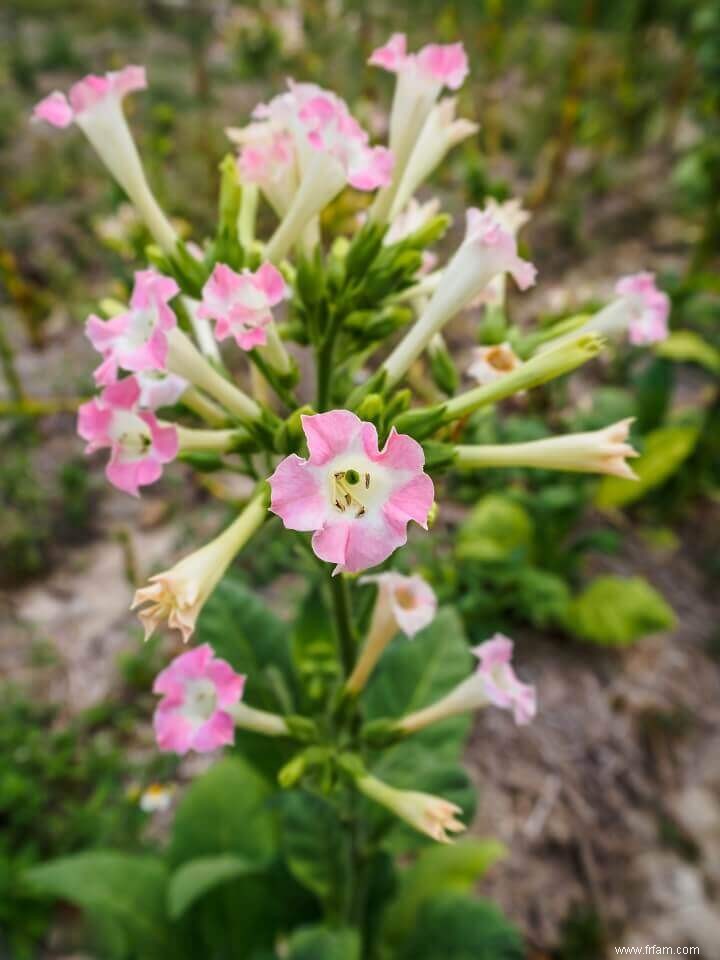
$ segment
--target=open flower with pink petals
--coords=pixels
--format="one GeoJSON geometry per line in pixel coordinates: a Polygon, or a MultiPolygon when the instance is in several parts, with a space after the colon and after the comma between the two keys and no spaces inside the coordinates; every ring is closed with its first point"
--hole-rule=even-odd
{"type": "Polygon", "coordinates": [[[215,335],[219,341],[232,336],[239,347],[246,351],[267,343],[267,328],[273,321],[271,308],[287,297],[287,288],[280,272],[269,263],[265,263],[254,273],[248,270],[238,273],[225,264],[217,264],[202,290],[202,302],[197,311],[200,317],[215,320],[215,335]]]}
{"type": "Polygon", "coordinates": [[[171,278],[162,275],[153,269],[136,272],[134,286],[130,301],[129,310],[116,315],[106,321],[95,315],[90,316],[86,324],[86,333],[94,348],[103,355],[103,362],[94,373],[96,383],[103,385],[114,383],[117,379],[119,369],[133,372],[148,371],[165,371],[167,363],[168,349],[167,333],[176,326],[176,317],[168,303],[179,291],[177,283],[171,278]]]}
{"type": "Polygon", "coordinates": [[[537,707],[535,687],[520,682],[511,665],[513,642],[502,634],[496,634],[491,639],[472,649],[479,662],[476,671],[441,699],[427,707],[408,715],[398,722],[398,729],[406,734],[413,733],[441,720],[490,705],[511,711],[516,723],[520,725],[529,723],[536,714],[537,707]]]}
{"type": "Polygon", "coordinates": [[[268,121],[258,121],[241,128],[228,128],[226,132],[231,141],[239,146],[238,169],[242,183],[255,183],[281,219],[287,212],[299,185],[298,161],[293,137],[289,130],[268,121]]]}
{"type": "MultiPolygon", "coordinates": [[[[372,52],[369,63],[396,74],[397,80],[391,109],[389,145],[395,159],[395,166],[392,186],[379,194],[373,209],[374,219],[383,220],[387,217],[411,155],[443,86],[455,90],[461,86],[468,72],[467,57],[462,43],[444,45],[432,44],[425,46],[416,54],[408,54],[405,34],[393,34],[388,43],[372,52]]],[[[408,193],[403,199],[401,206],[410,198],[408,193]]]]}
{"type": "Polygon", "coordinates": [[[445,269],[429,302],[414,326],[395,348],[382,365],[387,377],[386,384],[392,385],[398,382],[432,339],[450,319],[466,307],[499,275],[510,273],[522,291],[535,283],[536,269],[531,263],[519,257],[515,237],[504,229],[492,212],[469,208],[466,214],[467,225],[465,238],[445,269]]]}
{"type": "Polygon", "coordinates": [[[153,411],[163,407],[174,406],[188,390],[189,384],[187,380],[175,374],[152,370],[146,370],[136,374],[135,378],[140,388],[140,393],[138,404],[140,408],[153,411]]]}
{"type": "Polygon", "coordinates": [[[155,678],[153,692],[162,696],[154,715],[153,722],[157,744],[160,750],[183,755],[189,751],[210,752],[234,742],[234,719],[230,711],[242,698],[246,677],[236,673],[226,661],[215,657],[213,649],[206,643],[179,656],[155,678]]]}
{"type": "Polygon", "coordinates": [[[127,66],[123,69],[100,75],[88,75],[71,87],[68,96],[56,90],[38,103],[33,110],[34,117],[62,129],[74,122],[80,127],[107,168],[126,193],[146,223],[155,239],[166,252],[173,252],[178,241],[177,235],[160,208],[147,182],[136,146],[122,110],[122,99],[130,92],[145,89],[147,85],[145,68],[137,66],[127,66]]]}
{"type": "Polygon", "coordinates": [[[81,405],[78,412],[78,433],[87,442],[86,453],[107,447],[111,452],[105,475],[111,483],[120,489],[135,496],[139,495],[139,488],[153,483],[160,478],[164,465],[174,459],[178,452],[178,438],[175,426],[161,426],[154,414],[139,408],[141,389],[136,379],[132,376],[105,387],[100,396],[81,405]]]}
{"type": "Polygon", "coordinates": [[[424,454],[420,443],[392,429],[384,448],[379,451],[376,427],[348,411],[338,410],[301,418],[310,458],[303,459],[294,454],[282,460],[269,480],[272,493],[270,510],[280,516],[287,529],[313,531],[312,546],[317,556],[336,565],[335,571],[357,572],[379,564],[407,540],[407,525],[412,519],[425,528],[434,495],[432,480],[423,472],[424,454]]]}
{"type": "Polygon", "coordinates": [[[627,331],[630,342],[635,345],[646,345],[664,340],[669,335],[668,321],[670,310],[670,300],[667,294],[656,286],[655,273],[641,272],[620,278],[615,286],[616,298],[592,317],[582,329],[607,335],[619,334],[627,331]]]}

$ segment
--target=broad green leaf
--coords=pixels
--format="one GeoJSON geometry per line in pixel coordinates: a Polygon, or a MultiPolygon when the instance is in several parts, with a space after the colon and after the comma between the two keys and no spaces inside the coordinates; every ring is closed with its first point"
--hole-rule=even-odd
{"type": "Polygon", "coordinates": [[[527,552],[533,540],[533,525],[531,517],[522,506],[510,499],[498,494],[492,494],[485,497],[476,505],[468,518],[460,528],[457,541],[456,554],[459,559],[470,559],[486,562],[506,561],[519,551],[527,552]]]}
{"type": "Polygon", "coordinates": [[[493,904],[453,893],[439,896],[425,902],[412,931],[392,956],[394,960],[524,960],[526,954],[520,934],[493,904]]]}
{"type": "Polygon", "coordinates": [[[484,875],[488,868],[506,853],[502,844],[494,840],[469,840],[450,846],[433,846],[422,851],[413,865],[401,874],[398,894],[388,907],[385,917],[383,936],[385,945],[397,947],[412,932],[424,902],[440,892],[446,893],[451,892],[463,893],[471,891],[475,883],[484,875]]]}
{"type": "Polygon", "coordinates": [[[225,855],[237,856],[249,865],[261,867],[272,859],[277,849],[277,831],[275,819],[269,808],[270,789],[266,781],[243,759],[231,756],[218,761],[206,774],[195,780],[182,799],[176,812],[170,848],[170,860],[176,866],[198,858],[225,855]]]}
{"type": "Polygon", "coordinates": [[[231,879],[256,871],[258,866],[237,856],[228,855],[202,857],[186,862],[172,874],[168,889],[168,907],[170,915],[173,919],[178,918],[194,903],[215,887],[231,879]]]}
{"type": "Polygon", "coordinates": [[[631,462],[639,480],[628,480],[612,476],[604,477],[596,494],[595,503],[600,509],[621,507],[631,504],[643,498],[648,491],[659,486],[673,474],[693,451],[700,433],[700,425],[671,425],[652,431],[645,439],[644,449],[641,456],[631,462]]]}
{"type": "Polygon", "coordinates": [[[568,610],[567,625],[569,629],[583,639],[596,644],[612,646],[626,646],[645,635],[671,628],[675,622],[675,615],[661,595],[643,578],[626,578],[609,575],[597,578],[579,595],[573,600],[568,610]]]}
{"type": "Polygon", "coordinates": [[[694,331],[686,330],[673,331],[665,340],[655,345],[654,351],[658,356],[678,362],[694,362],[704,367],[712,373],[720,373],[720,351],[710,344],[694,331]]]}
{"type": "Polygon", "coordinates": [[[349,886],[350,863],[347,842],[335,809],[327,801],[316,795],[297,790],[289,792],[281,797],[283,853],[289,868],[295,877],[301,884],[314,893],[333,915],[339,915],[345,902],[349,886]]]}
{"type": "Polygon", "coordinates": [[[248,676],[245,698],[250,705],[274,711],[292,712],[294,705],[294,681],[289,649],[289,631],[286,625],[269,610],[258,596],[236,579],[226,578],[219,585],[204,607],[198,623],[197,643],[210,643],[218,657],[225,659],[238,671],[248,676]]]}
{"type": "Polygon", "coordinates": [[[350,929],[331,929],[323,927],[310,927],[298,931],[291,936],[288,946],[287,960],[360,960],[360,941],[357,931],[350,929]]]}
{"type": "Polygon", "coordinates": [[[170,951],[165,909],[165,900],[168,877],[165,865],[157,857],[96,850],[61,858],[32,868],[24,875],[30,886],[37,891],[74,904],[98,918],[107,938],[113,943],[113,955],[118,957],[135,956],[165,958],[170,951]]]}

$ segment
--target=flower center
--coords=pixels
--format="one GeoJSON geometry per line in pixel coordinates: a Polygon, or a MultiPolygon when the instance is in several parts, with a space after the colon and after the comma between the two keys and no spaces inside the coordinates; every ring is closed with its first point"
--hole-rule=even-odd
{"type": "Polygon", "coordinates": [[[405,610],[411,610],[416,606],[413,592],[408,587],[401,587],[395,590],[395,599],[398,606],[405,610]]]}
{"type": "Polygon", "coordinates": [[[208,678],[198,678],[187,683],[185,690],[185,701],[181,712],[196,726],[202,725],[211,718],[217,707],[217,697],[215,687],[208,678]]]}
{"type": "Polygon", "coordinates": [[[366,504],[364,496],[365,492],[371,489],[371,474],[365,471],[361,472],[352,467],[347,469],[333,472],[331,485],[333,504],[338,511],[342,513],[348,512],[357,519],[366,514],[366,504]]]}
{"type": "Polygon", "coordinates": [[[132,321],[125,338],[128,347],[132,349],[138,348],[144,345],[150,338],[154,330],[157,320],[157,311],[153,308],[143,308],[132,311],[132,321]]]}
{"type": "Polygon", "coordinates": [[[117,411],[110,431],[111,439],[122,448],[123,458],[127,460],[141,459],[146,454],[152,443],[152,438],[147,424],[134,413],[127,411],[117,411]]]}

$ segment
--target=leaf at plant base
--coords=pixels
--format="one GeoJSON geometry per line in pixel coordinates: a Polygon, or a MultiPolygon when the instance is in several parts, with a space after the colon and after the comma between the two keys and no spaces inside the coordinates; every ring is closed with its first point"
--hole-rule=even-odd
{"type": "Polygon", "coordinates": [[[520,934],[494,905],[488,902],[452,893],[438,896],[425,902],[413,929],[397,951],[392,956],[394,960],[524,960],[526,955],[520,934]]]}
{"type": "Polygon", "coordinates": [[[341,915],[349,885],[350,861],[345,835],[334,807],[319,796],[303,791],[298,790],[285,793],[281,799],[283,854],[290,871],[303,886],[312,891],[334,916],[341,915]]]}
{"type": "Polygon", "coordinates": [[[639,480],[629,480],[611,476],[603,477],[595,498],[596,506],[602,509],[626,506],[642,499],[649,490],[659,486],[672,475],[692,452],[700,434],[701,426],[693,425],[673,425],[659,428],[647,435],[642,455],[631,462],[639,480]]]}
{"type": "Polygon", "coordinates": [[[697,363],[713,373],[720,373],[720,352],[697,333],[689,330],[679,330],[673,332],[663,341],[656,344],[654,348],[656,355],[668,359],[679,362],[690,362],[697,363]]]}
{"type": "Polygon", "coordinates": [[[625,578],[610,575],[597,578],[570,603],[567,618],[567,625],[569,629],[583,639],[600,645],[617,646],[627,646],[643,636],[673,627],[675,620],[674,613],[662,596],[643,577],[625,578]]]}
{"type": "Polygon", "coordinates": [[[288,944],[287,960],[360,960],[360,941],[357,931],[350,929],[331,929],[319,926],[302,929],[293,934],[288,944]]]}
{"type": "Polygon", "coordinates": [[[32,868],[26,872],[25,879],[34,890],[74,904],[98,918],[114,945],[113,954],[118,957],[137,956],[162,959],[168,956],[170,948],[165,909],[165,900],[168,877],[166,868],[161,860],[153,856],[96,850],[61,858],[32,868]]]}
{"type": "Polygon", "coordinates": [[[294,683],[289,651],[289,632],[287,626],[267,608],[260,598],[236,579],[226,577],[216,589],[206,604],[199,619],[197,631],[197,644],[208,642],[213,648],[217,656],[228,661],[234,669],[248,676],[244,698],[250,705],[273,711],[292,712],[294,708],[294,683]]]}
{"type": "Polygon", "coordinates": [[[171,876],[168,889],[168,911],[174,920],[180,916],[194,903],[215,887],[231,879],[257,871],[257,865],[240,857],[232,855],[220,855],[209,857],[203,857],[188,861],[178,868],[171,876]]]}
{"type": "Polygon", "coordinates": [[[397,896],[388,906],[383,927],[383,944],[394,950],[409,936],[417,921],[418,915],[424,903],[439,892],[465,893],[471,891],[474,885],[497,860],[504,856],[506,851],[502,844],[495,840],[467,840],[448,846],[436,845],[423,850],[413,865],[401,874],[397,896]]]}
{"type": "Polygon", "coordinates": [[[270,789],[266,781],[247,763],[240,757],[226,757],[218,762],[205,774],[194,781],[181,800],[175,816],[169,854],[174,866],[203,857],[233,855],[259,868],[268,863],[277,852],[277,825],[268,804],[270,789]]]}
{"type": "Polygon", "coordinates": [[[457,539],[456,554],[459,559],[469,559],[485,562],[506,561],[515,555],[528,553],[533,537],[533,522],[526,510],[519,504],[509,498],[495,493],[481,499],[459,530],[457,539]]]}

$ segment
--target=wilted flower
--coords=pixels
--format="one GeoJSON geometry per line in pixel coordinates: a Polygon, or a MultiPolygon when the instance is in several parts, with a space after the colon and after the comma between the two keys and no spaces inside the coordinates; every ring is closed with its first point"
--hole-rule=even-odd
{"type": "Polygon", "coordinates": [[[422,792],[396,789],[373,776],[367,775],[356,778],[355,782],[358,789],[367,796],[390,810],[401,819],[420,832],[441,843],[452,843],[452,838],[447,834],[462,833],[467,827],[457,818],[462,812],[460,807],[442,798],[422,792]]]}
{"type": "Polygon", "coordinates": [[[515,674],[511,664],[513,643],[510,639],[497,633],[493,638],[471,650],[480,662],[476,671],[441,699],[430,705],[403,718],[398,724],[398,729],[407,734],[418,731],[435,722],[492,704],[501,708],[511,710],[517,724],[527,724],[535,715],[537,709],[535,688],[520,681],[515,674]]]}
{"type": "Polygon", "coordinates": [[[229,527],[207,544],[184,558],[169,570],[150,576],[148,585],[136,591],[131,609],[138,609],[138,615],[144,626],[146,641],[164,620],[169,627],[180,631],[184,642],[188,641],[194,630],[197,618],[204,604],[240,549],[263,522],[266,514],[264,495],[253,498],[229,527]]]}
{"type": "Polygon", "coordinates": [[[314,532],[312,545],[317,557],[336,564],[335,571],[357,572],[382,562],[407,539],[407,524],[412,519],[425,528],[434,493],[432,481],[423,471],[424,455],[421,445],[411,438],[392,430],[382,451],[378,449],[377,431],[373,424],[363,422],[352,412],[338,410],[301,418],[310,456],[307,460],[292,454],[281,462],[269,480],[272,492],[270,510],[279,515],[288,529],[314,532]]]}
{"type": "Polygon", "coordinates": [[[107,168],[126,193],[144,220],[156,240],[165,251],[170,252],[174,250],[178,241],[177,235],[160,208],[148,185],[136,147],[122,110],[122,99],[128,93],[147,88],[145,68],[137,66],[128,66],[119,71],[87,76],[72,86],[67,97],[56,90],[34,107],[34,116],[56,127],[64,128],[74,122],[80,127],[107,168]]]}
{"type": "Polygon", "coordinates": [[[137,380],[132,376],[105,387],[100,396],[81,405],[78,411],[78,433],[87,443],[86,452],[91,453],[106,446],[111,449],[111,455],[105,471],[109,481],[120,489],[135,496],[139,495],[139,487],[151,484],[159,479],[164,465],[174,459],[178,451],[178,438],[175,426],[161,426],[152,412],[141,410],[139,406],[141,391],[137,380]]]}
{"type": "Polygon", "coordinates": [[[95,381],[101,386],[116,382],[119,369],[136,372],[153,370],[164,371],[167,365],[168,348],[167,333],[176,326],[176,317],[168,303],[179,291],[177,283],[171,278],[162,275],[151,269],[136,272],[134,286],[130,301],[130,309],[105,321],[93,314],[89,317],[86,326],[86,333],[93,347],[104,356],[103,362],[94,372],[95,381]]]}
{"type": "Polygon", "coordinates": [[[523,363],[506,341],[505,343],[474,348],[472,352],[473,359],[467,370],[468,375],[472,377],[481,385],[493,382],[504,375],[519,367],[523,363]]]}
{"type": "Polygon", "coordinates": [[[369,628],[366,642],[349,679],[346,684],[346,690],[355,695],[362,689],[385,648],[399,630],[411,637],[424,628],[433,620],[437,609],[437,599],[433,590],[423,578],[416,574],[409,577],[393,571],[362,577],[359,583],[377,583],[378,593],[369,628]]]}
{"type": "Polygon", "coordinates": [[[160,750],[182,755],[190,750],[209,752],[234,742],[234,721],[229,709],[241,700],[246,677],[236,673],[226,661],[217,658],[208,643],[180,655],[156,677],[152,691],[163,696],[156,708],[153,721],[157,743],[160,750]]]}
{"type": "Polygon", "coordinates": [[[254,273],[248,270],[238,273],[222,263],[216,265],[202,292],[202,302],[198,308],[198,315],[203,318],[216,320],[215,335],[219,341],[232,336],[239,347],[245,351],[267,343],[267,328],[273,321],[271,308],[287,296],[287,289],[279,271],[269,263],[265,263],[254,273]]]}

